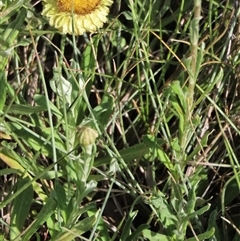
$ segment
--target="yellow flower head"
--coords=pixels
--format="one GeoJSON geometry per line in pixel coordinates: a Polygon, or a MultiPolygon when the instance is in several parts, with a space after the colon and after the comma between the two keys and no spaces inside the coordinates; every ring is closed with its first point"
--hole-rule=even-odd
{"type": "Polygon", "coordinates": [[[42,14],[49,18],[49,23],[53,26],[58,29],[65,34],[68,33],[77,35],[81,35],[85,32],[95,32],[97,29],[102,27],[107,20],[107,16],[109,11],[109,7],[112,3],[112,0],[43,0],[44,6],[42,14]]]}

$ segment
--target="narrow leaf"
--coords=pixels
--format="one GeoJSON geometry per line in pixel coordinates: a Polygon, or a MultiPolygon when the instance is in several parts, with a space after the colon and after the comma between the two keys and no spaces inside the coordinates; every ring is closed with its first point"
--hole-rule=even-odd
{"type": "Polygon", "coordinates": [[[47,202],[38,214],[35,219],[25,232],[22,237],[22,241],[29,241],[33,234],[35,234],[39,227],[41,227],[48,219],[53,213],[54,212],[57,205],[56,201],[52,198],[50,197],[47,201],[47,202]]]}
{"type": "MultiPolygon", "coordinates": [[[[33,190],[32,185],[31,185],[23,191],[14,199],[12,212],[11,217],[10,239],[13,240],[19,236],[22,230],[25,221],[28,215],[32,201],[33,195],[33,190]]],[[[18,189],[25,185],[27,183],[31,181],[29,177],[23,179],[18,182],[18,189]]]]}

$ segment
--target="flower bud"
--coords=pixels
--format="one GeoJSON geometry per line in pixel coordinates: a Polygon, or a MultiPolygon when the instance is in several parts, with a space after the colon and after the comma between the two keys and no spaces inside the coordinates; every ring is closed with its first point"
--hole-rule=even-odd
{"type": "Polygon", "coordinates": [[[98,135],[97,131],[89,127],[83,126],[79,128],[78,132],[79,144],[83,146],[85,146],[89,145],[94,144],[96,139],[98,136],[98,135]]]}

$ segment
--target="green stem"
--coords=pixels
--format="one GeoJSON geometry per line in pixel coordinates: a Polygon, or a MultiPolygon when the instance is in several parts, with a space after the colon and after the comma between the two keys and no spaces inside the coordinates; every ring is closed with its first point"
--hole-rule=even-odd
{"type": "Polygon", "coordinates": [[[195,0],[194,13],[194,17],[192,21],[191,22],[190,34],[191,48],[191,67],[189,75],[189,90],[188,107],[189,112],[188,115],[188,119],[191,120],[192,116],[193,109],[194,95],[194,91],[196,83],[198,73],[197,68],[197,59],[198,51],[199,31],[199,22],[201,18],[201,0],[195,0]]]}
{"type": "Polygon", "coordinates": [[[87,179],[91,171],[93,165],[94,159],[94,155],[96,148],[95,144],[89,144],[91,145],[84,146],[83,149],[83,161],[84,159],[83,170],[82,180],[85,184],[87,181],[87,179]]]}

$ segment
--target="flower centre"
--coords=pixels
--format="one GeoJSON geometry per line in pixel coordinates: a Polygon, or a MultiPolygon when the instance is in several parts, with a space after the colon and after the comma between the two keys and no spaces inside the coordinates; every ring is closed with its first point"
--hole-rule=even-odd
{"type": "Polygon", "coordinates": [[[96,9],[99,4],[101,0],[57,0],[57,4],[60,11],[65,12],[71,13],[72,12],[76,14],[83,15],[89,14],[90,13],[96,9]]]}

